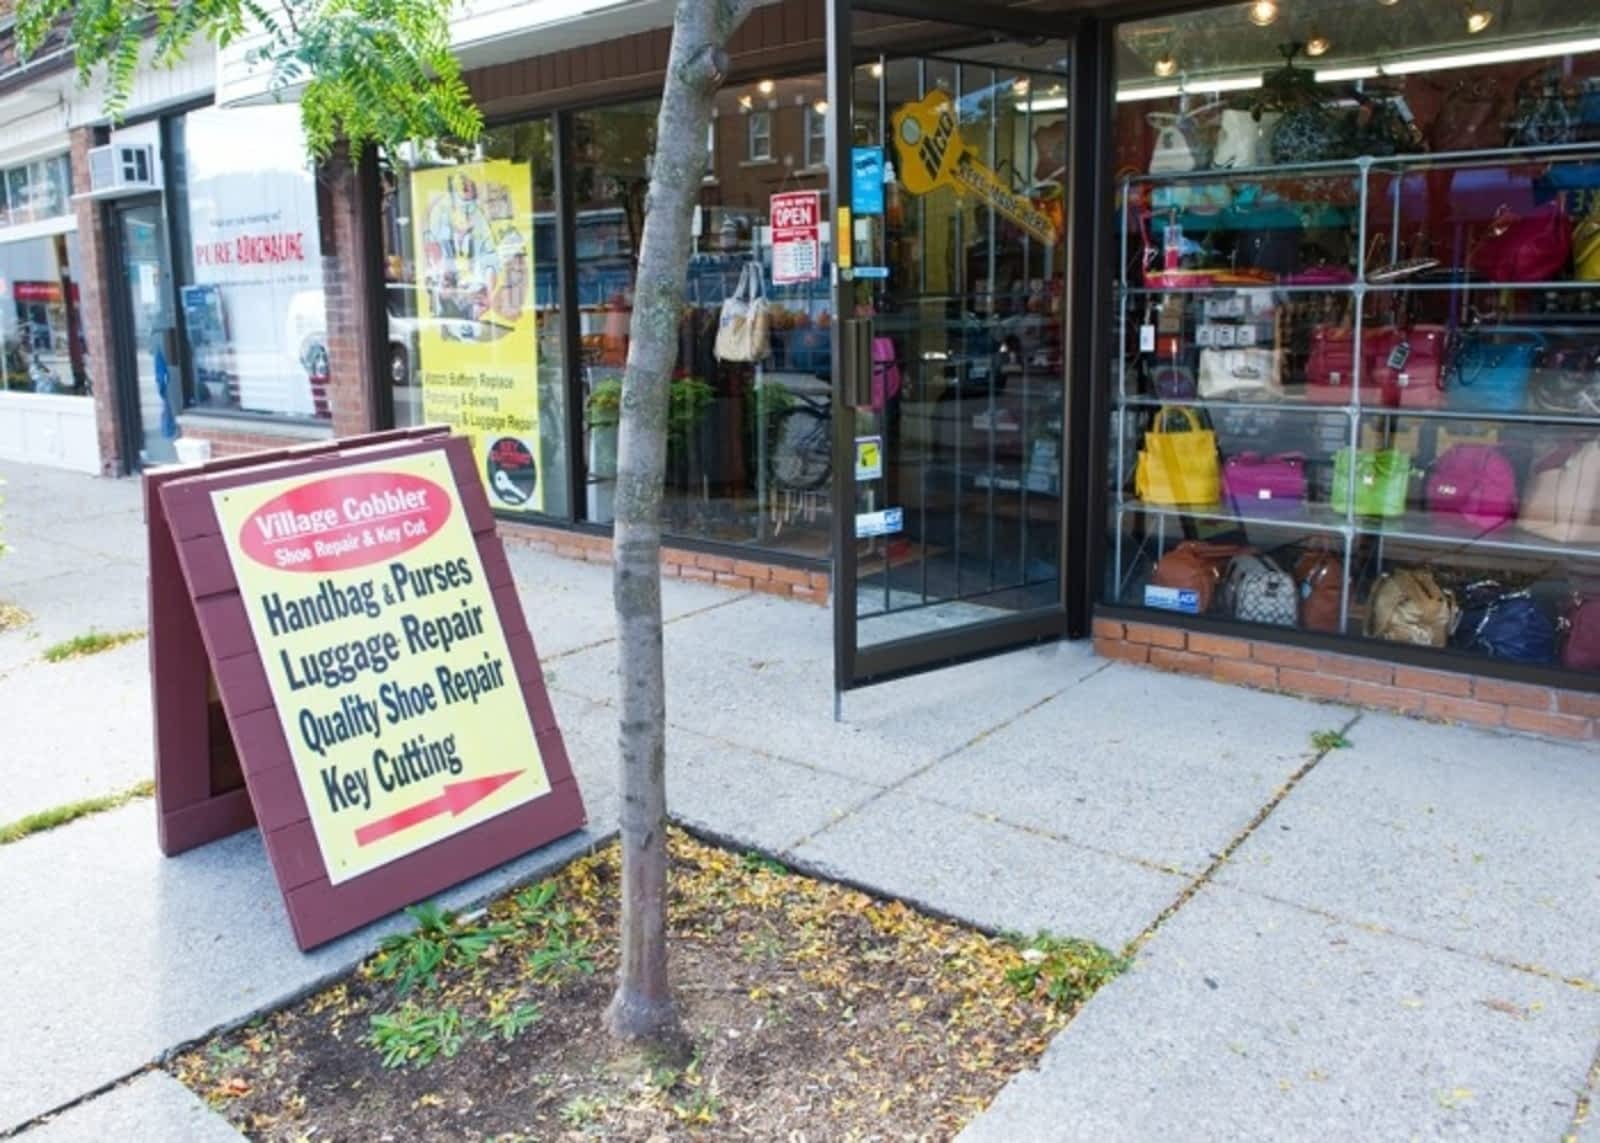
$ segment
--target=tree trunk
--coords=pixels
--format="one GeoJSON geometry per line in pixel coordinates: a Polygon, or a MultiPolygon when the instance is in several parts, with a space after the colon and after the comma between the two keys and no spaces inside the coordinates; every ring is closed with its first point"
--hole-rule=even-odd
{"type": "Polygon", "coordinates": [[[704,172],[707,136],[715,94],[727,70],[726,43],[747,12],[750,0],[679,0],[660,113],[638,265],[621,409],[615,506],[614,597],[618,635],[622,876],[622,934],[618,987],[607,1013],[607,1025],[617,1038],[670,1048],[682,1046],[683,1034],[668,980],[666,933],[667,876],[665,770],[665,694],[659,557],[670,374],[675,364],[694,208],[704,172]]]}

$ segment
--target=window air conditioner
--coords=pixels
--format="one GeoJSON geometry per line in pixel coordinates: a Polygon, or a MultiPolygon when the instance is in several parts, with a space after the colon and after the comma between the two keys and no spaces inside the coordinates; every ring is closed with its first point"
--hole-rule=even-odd
{"type": "Polygon", "coordinates": [[[115,143],[91,149],[88,156],[90,194],[96,197],[108,197],[154,190],[157,186],[153,148],[147,144],[115,143]]]}

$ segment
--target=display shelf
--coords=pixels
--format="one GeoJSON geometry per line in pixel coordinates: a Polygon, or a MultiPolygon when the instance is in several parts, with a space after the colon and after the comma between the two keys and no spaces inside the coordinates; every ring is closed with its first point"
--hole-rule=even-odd
{"type": "Polygon", "coordinates": [[[1250,527],[1265,527],[1320,534],[1332,534],[1432,544],[1459,545],[1475,549],[1600,561],[1600,543],[1580,544],[1560,544],[1527,532],[1512,523],[1480,532],[1425,511],[1411,511],[1394,518],[1351,516],[1329,504],[1306,504],[1293,513],[1253,514],[1236,512],[1224,503],[1201,506],[1172,507],[1131,499],[1122,501],[1121,509],[1127,513],[1170,518],[1228,522],[1250,527]]]}
{"type": "Polygon", "coordinates": [[[1223,411],[1238,410],[1272,412],[1354,414],[1373,419],[1384,418],[1506,423],[1547,424],[1578,428],[1600,428],[1600,414],[1591,415],[1533,411],[1510,413],[1465,409],[1422,409],[1360,403],[1317,403],[1291,396],[1279,401],[1236,401],[1225,399],[1166,399],[1149,395],[1135,395],[1113,397],[1114,406],[1125,405],[1130,408],[1148,408],[1177,407],[1223,411]]]}
{"type": "Polygon", "coordinates": [[[1590,158],[1600,161],[1600,142],[1582,142],[1491,149],[1478,151],[1424,152],[1386,156],[1362,156],[1266,166],[1198,168],[1194,170],[1127,176],[1123,183],[1130,185],[1242,180],[1259,181],[1313,174],[1345,172],[1355,176],[1374,168],[1386,173],[1438,167],[1460,168],[1505,165],[1527,165],[1531,156],[1543,161],[1590,158]]]}

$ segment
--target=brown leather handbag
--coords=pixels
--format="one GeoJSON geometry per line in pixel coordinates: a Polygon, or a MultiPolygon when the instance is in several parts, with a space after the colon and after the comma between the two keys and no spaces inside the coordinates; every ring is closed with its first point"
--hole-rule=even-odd
{"type": "Polygon", "coordinates": [[[1337,633],[1341,630],[1340,615],[1344,569],[1342,560],[1331,551],[1313,550],[1305,553],[1295,564],[1294,577],[1300,596],[1299,610],[1301,627],[1308,630],[1337,633]]]}
{"type": "Polygon", "coordinates": [[[1517,522],[1523,530],[1564,544],[1600,542],[1600,439],[1580,444],[1574,443],[1552,449],[1536,460],[1517,522]]]}
{"type": "Polygon", "coordinates": [[[1198,597],[1199,613],[1209,612],[1216,593],[1223,580],[1229,563],[1233,557],[1249,550],[1242,545],[1196,541],[1183,541],[1159,559],[1150,581],[1154,586],[1195,591],[1198,597]]]}

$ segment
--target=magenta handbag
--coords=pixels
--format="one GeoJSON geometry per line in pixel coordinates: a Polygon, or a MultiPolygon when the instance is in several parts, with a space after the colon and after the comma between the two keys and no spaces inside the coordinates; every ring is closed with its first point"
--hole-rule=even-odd
{"type": "Polygon", "coordinates": [[[901,390],[902,380],[893,340],[885,336],[873,337],[871,349],[873,362],[872,385],[872,411],[883,411],[888,401],[898,396],[901,390]]]}
{"type": "Polygon", "coordinates": [[[1243,516],[1256,515],[1291,514],[1301,509],[1306,497],[1306,480],[1303,456],[1296,454],[1282,454],[1270,456],[1247,452],[1234,455],[1225,461],[1222,473],[1223,496],[1234,512],[1243,516]]]}
{"type": "Polygon", "coordinates": [[[1426,486],[1426,503],[1429,511],[1446,520],[1458,520],[1482,532],[1491,531],[1513,521],[1517,515],[1518,499],[1515,473],[1510,463],[1499,449],[1491,445],[1462,444],[1453,446],[1431,467],[1426,486]]]}
{"type": "Polygon", "coordinates": [[[1504,205],[1499,209],[1487,232],[1469,256],[1470,267],[1494,282],[1544,282],[1560,277],[1570,258],[1572,246],[1572,225],[1563,202],[1558,199],[1520,218],[1504,205]]]}
{"type": "Polygon", "coordinates": [[[1355,280],[1355,273],[1347,267],[1324,264],[1310,267],[1283,277],[1281,281],[1284,285],[1309,287],[1338,287],[1352,284],[1355,280]]]}

